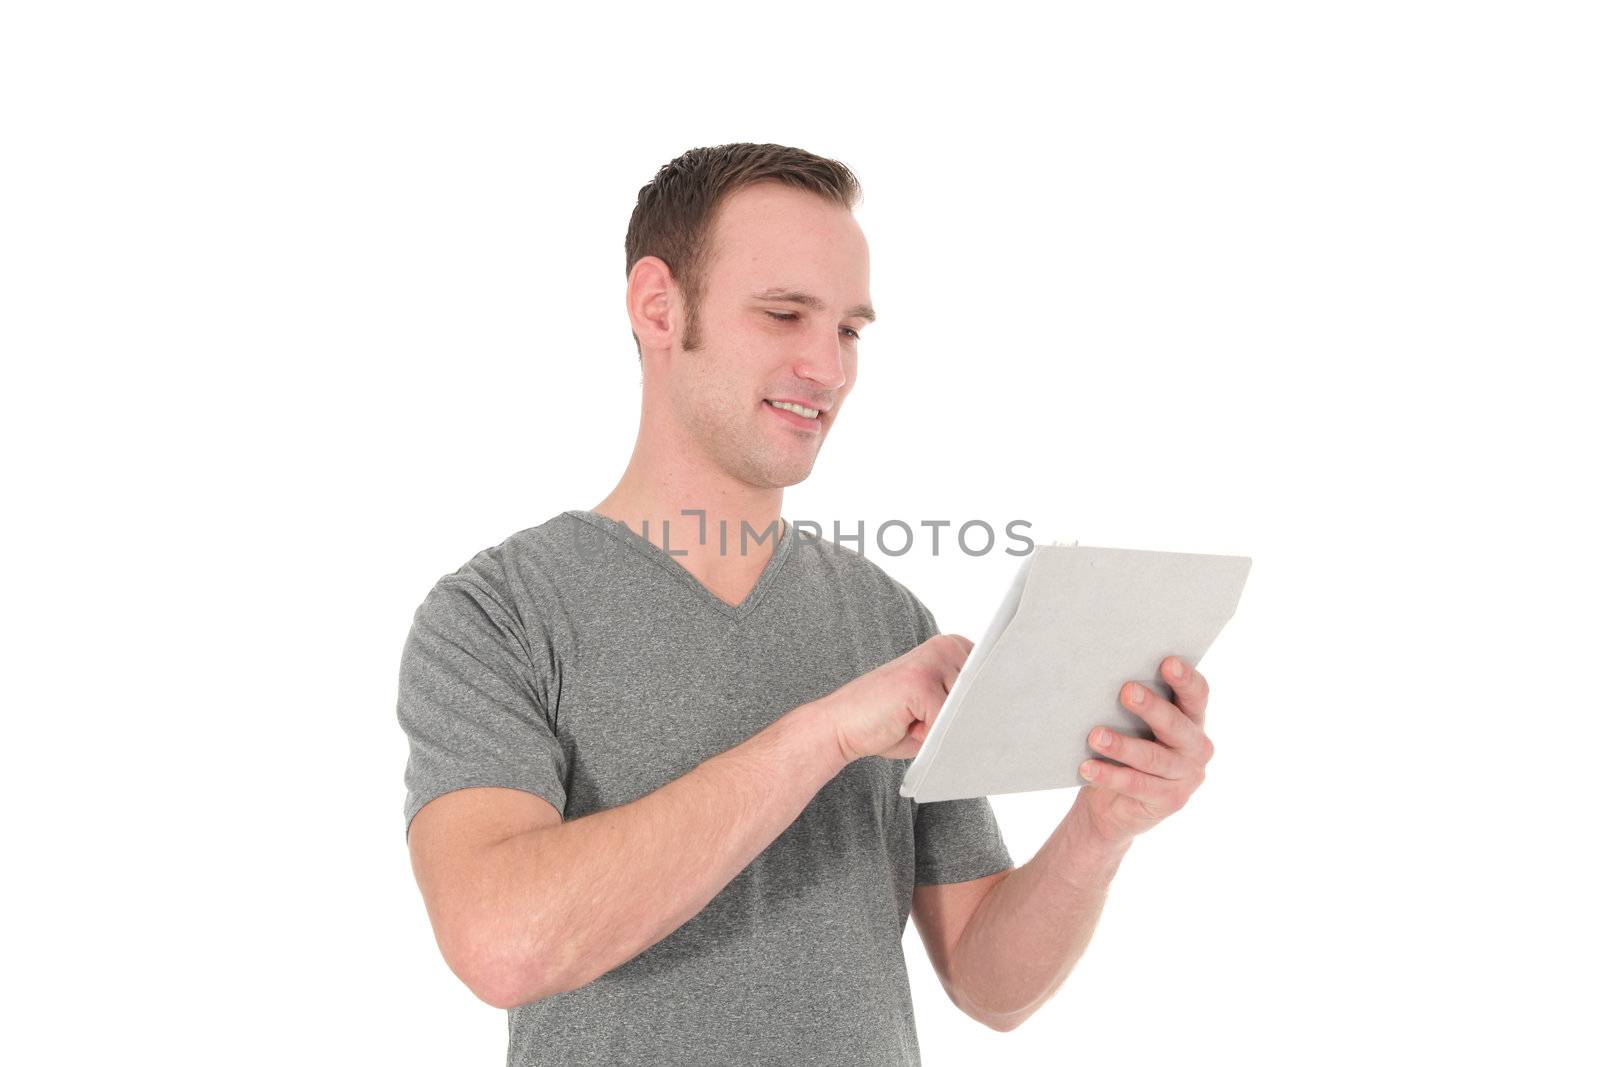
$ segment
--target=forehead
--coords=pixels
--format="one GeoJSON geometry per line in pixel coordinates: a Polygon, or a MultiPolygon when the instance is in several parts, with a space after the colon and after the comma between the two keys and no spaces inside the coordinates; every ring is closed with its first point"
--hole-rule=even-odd
{"type": "Polygon", "coordinates": [[[710,280],[714,284],[770,286],[819,286],[838,291],[839,298],[865,299],[869,258],[865,237],[849,209],[813,193],[774,182],[759,182],[740,189],[721,201],[712,231],[710,280]]]}

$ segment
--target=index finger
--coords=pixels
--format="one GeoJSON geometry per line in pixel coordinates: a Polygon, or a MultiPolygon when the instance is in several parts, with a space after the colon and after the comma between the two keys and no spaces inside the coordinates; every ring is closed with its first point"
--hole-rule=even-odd
{"type": "Polygon", "coordinates": [[[1203,675],[1183,662],[1179,657],[1173,656],[1163,661],[1161,668],[1162,677],[1173,688],[1175,705],[1199,725],[1204,725],[1206,708],[1209,695],[1209,687],[1203,675]]]}

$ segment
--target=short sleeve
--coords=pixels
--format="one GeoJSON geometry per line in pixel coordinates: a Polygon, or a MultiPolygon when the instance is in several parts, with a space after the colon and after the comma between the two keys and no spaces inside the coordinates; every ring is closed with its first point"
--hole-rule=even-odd
{"type": "Polygon", "coordinates": [[[409,741],[404,812],[407,838],[412,820],[422,807],[443,794],[467,787],[510,787],[534,793],[565,812],[567,757],[539,695],[543,689],[532,667],[521,626],[486,582],[467,571],[440,579],[417,610],[403,650],[399,680],[398,719],[409,741]]]}
{"type": "MultiPolygon", "coordinates": [[[[990,875],[1010,868],[1013,863],[991,806],[986,796],[915,804],[914,845],[916,885],[962,882],[990,875]]],[[[937,623],[929,610],[913,594],[911,600],[916,613],[916,640],[918,644],[939,633],[937,623]]]]}

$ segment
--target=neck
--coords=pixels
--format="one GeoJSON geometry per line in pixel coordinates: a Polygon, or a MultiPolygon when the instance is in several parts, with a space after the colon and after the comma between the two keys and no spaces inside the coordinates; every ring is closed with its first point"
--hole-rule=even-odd
{"type": "Polygon", "coordinates": [[[781,494],[770,499],[738,492],[718,493],[674,492],[662,485],[633,486],[625,479],[602,501],[589,510],[622,523],[636,534],[669,551],[687,566],[690,560],[703,561],[708,570],[739,569],[741,561],[770,558],[772,546],[787,526],[781,516],[781,494]]]}
{"type": "Polygon", "coordinates": [[[747,575],[758,574],[771,556],[787,525],[781,519],[783,488],[758,488],[736,481],[711,465],[684,464],[681,451],[636,447],[625,472],[614,489],[591,511],[625,524],[630,530],[669,552],[702,582],[709,585],[719,580],[736,585],[747,575]]]}

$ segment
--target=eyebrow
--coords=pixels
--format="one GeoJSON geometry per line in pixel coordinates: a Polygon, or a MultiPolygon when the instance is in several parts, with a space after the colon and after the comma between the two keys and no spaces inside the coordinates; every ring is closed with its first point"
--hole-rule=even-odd
{"type": "MultiPolygon", "coordinates": [[[[823,301],[813,295],[801,291],[778,288],[770,288],[753,294],[755,299],[793,303],[815,311],[820,311],[824,309],[823,301]]],[[[868,305],[858,304],[846,310],[845,317],[861,317],[870,322],[876,321],[875,311],[868,305]]]]}

